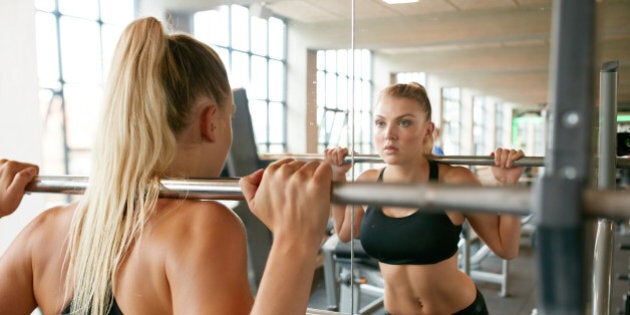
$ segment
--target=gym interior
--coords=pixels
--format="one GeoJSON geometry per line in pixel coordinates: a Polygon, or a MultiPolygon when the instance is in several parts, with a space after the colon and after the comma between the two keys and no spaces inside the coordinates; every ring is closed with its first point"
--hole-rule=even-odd
{"type": "MultiPolygon", "coordinates": [[[[630,47],[630,0],[567,1],[535,0],[417,0],[404,3],[382,0],[34,0],[3,0],[0,6],[2,20],[0,60],[0,157],[39,164],[41,175],[87,176],[90,166],[92,141],[102,103],[103,87],[117,39],[126,25],[137,17],[154,16],[166,22],[173,31],[187,32],[216,50],[226,66],[235,97],[234,140],[224,175],[238,178],[282,155],[320,156],[326,148],[341,146],[351,148],[360,157],[374,157],[372,108],[380,90],[393,83],[416,81],[426,87],[433,108],[432,119],[440,133],[435,140],[451,163],[468,167],[487,185],[492,186],[487,164],[481,163],[497,147],[520,149],[535,161],[527,165],[519,185],[532,195],[531,209],[523,214],[520,256],[510,261],[497,258],[470,229],[464,229],[459,245],[459,267],[471,276],[483,294],[492,314],[630,314],[630,203],[611,205],[608,214],[589,208],[594,202],[578,201],[563,205],[563,200],[582,200],[581,194],[588,189],[592,200],[605,200],[595,192],[597,187],[630,195],[630,47]],[[580,249],[553,248],[554,217],[590,210],[576,225],[588,232],[580,249]],[[565,287],[561,267],[548,267],[558,260],[581,265],[583,287],[565,287]],[[559,184],[551,179],[559,173],[566,180],[580,179],[581,188],[564,196],[551,196],[559,184]],[[612,159],[607,186],[602,186],[601,163],[605,155],[612,159]],[[569,300],[584,296],[579,313],[564,308],[563,297],[569,300]],[[562,129],[576,121],[586,129],[579,132],[562,129]],[[556,288],[569,293],[554,301],[556,288]],[[542,215],[546,210],[558,208],[557,215],[542,215]],[[570,256],[583,255],[580,262],[571,261],[570,256]],[[606,105],[613,118],[603,118],[606,105]]],[[[383,314],[383,283],[376,262],[361,252],[360,244],[341,243],[331,231],[323,241],[309,305],[309,314],[383,314]]],[[[4,251],[22,228],[43,209],[73,200],[73,195],[30,193],[15,214],[0,220],[0,253],[4,251]]],[[[250,285],[257,288],[272,237],[269,232],[254,223],[248,230],[250,285]]],[[[370,167],[378,167],[378,158],[355,162],[353,174],[370,167]]],[[[241,201],[224,201],[242,216],[247,216],[247,206],[241,201]]]]}

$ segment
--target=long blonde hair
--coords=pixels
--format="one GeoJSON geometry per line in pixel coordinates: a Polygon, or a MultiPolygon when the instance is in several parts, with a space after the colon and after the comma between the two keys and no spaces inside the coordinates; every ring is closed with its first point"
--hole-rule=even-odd
{"type": "Polygon", "coordinates": [[[139,237],[146,222],[155,209],[160,187],[159,181],[174,158],[177,148],[176,135],[190,123],[191,106],[198,97],[207,96],[221,107],[231,92],[225,69],[217,54],[208,46],[185,34],[165,35],[161,22],[154,18],[144,18],[135,21],[126,28],[117,45],[108,81],[101,124],[93,152],[93,164],[88,188],[76,208],[71,225],[67,258],[69,272],[66,285],[66,297],[72,289],[71,313],[106,314],[112,303],[112,280],[116,270],[134,241],[139,237]]]}
{"type": "MultiPolygon", "coordinates": [[[[428,94],[424,86],[416,82],[410,82],[408,83],[400,83],[391,85],[382,90],[379,95],[377,103],[380,103],[385,96],[410,99],[418,103],[420,109],[426,116],[427,121],[431,122],[432,114],[432,109],[428,94]]],[[[431,155],[434,142],[433,136],[431,136],[424,144],[423,150],[425,155],[431,155]]]]}

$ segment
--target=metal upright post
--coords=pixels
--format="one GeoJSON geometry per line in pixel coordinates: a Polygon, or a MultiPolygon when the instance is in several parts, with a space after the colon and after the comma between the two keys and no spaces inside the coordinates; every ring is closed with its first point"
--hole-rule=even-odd
{"type": "Polygon", "coordinates": [[[550,60],[549,101],[551,116],[550,132],[545,163],[545,174],[536,186],[534,205],[538,223],[537,235],[538,297],[540,315],[584,314],[586,293],[584,289],[583,224],[582,216],[583,209],[582,192],[586,187],[590,173],[593,94],[593,67],[594,0],[556,0],[553,4],[550,60]]]}
{"type": "MultiPolygon", "coordinates": [[[[600,74],[599,123],[598,185],[598,189],[614,189],[616,185],[616,144],[617,125],[616,121],[617,111],[617,99],[618,61],[603,63],[600,74]]],[[[599,219],[595,239],[593,258],[592,307],[591,314],[606,315],[610,314],[610,304],[612,280],[612,262],[614,235],[614,222],[609,219],[599,219]]]]}

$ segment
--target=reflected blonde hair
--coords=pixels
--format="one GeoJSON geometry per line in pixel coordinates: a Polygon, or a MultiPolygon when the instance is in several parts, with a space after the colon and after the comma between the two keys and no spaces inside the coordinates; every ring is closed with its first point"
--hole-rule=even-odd
{"type": "MultiPolygon", "coordinates": [[[[432,109],[428,94],[424,86],[416,82],[411,82],[407,83],[400,83],[391,85],[382,90],[379,95],[377,103],[381,103],[384,97],[405,98],[415,101],[419,105],[420,109],[425,115],[426,120],[430,123],[432,115],[432,109]]],[[[434,141],[433,136],[431,136],[424,144],[425,146],[423,150],[425,155],[431,155],[434,141]]]]}
{"type": "Polygon", "coordinates": [[[144,18],[135,21],[126,28],[117,45],[108,81],[101,124],[93,152],[93,164],[88,187],[83,198],[75,209],[71,225],[66,261],[69,269],[66,285],[66,297],[72,292],[71,313],[107,314],[112,304],[112,280],[117,268],[134,242],[142,232],[144,225],[155,210],[160,188],[159,180],[173,160],[177,149],[176,135],[190,123],[192,107],[196,99],[202,96],[208,97],[219,106],[223,106],[231,92],[226,71],[218,55],[208,46],[185,34],[165,35],[161,22],[154,18],[144,18]]]}

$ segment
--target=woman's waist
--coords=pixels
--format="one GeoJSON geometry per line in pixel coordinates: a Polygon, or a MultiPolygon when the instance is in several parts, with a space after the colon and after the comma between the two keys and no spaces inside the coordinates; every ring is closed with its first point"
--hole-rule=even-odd
{"type": "Polygon", "coordinates": [[[466,307],[474,301],[477,290],[473,281],[461,271],[440,272],[431,268],[419,268],[415,266],[401,266],[399,274],[386,271],[383,275],[385,282],[385,304],[388,311],[393,314],[437,314],[447,312],[455,312],[466,307]]]}

